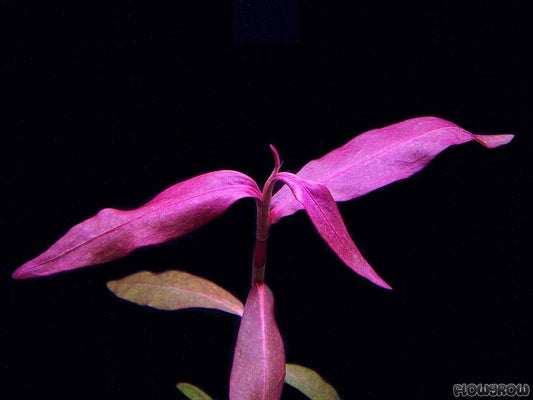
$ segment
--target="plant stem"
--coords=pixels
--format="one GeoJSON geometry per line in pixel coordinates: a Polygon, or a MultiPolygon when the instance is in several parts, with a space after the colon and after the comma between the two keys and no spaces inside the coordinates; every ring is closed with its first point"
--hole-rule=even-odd
{"type": "Polygon", "coordinates": [[[252,280],[252,284],[264,282],[265,274],[267,243],[270,229],[270,204],[273,190],[281,164],[279,155],[276,149],[273,145],[269,145],[273,153],[275,166],[271,174],[263,186],[262,199],[256,203],[257,205],[257,214],[256,237],[253,259],[252,280]]]}
{"type": "Polygon", "coordinates": [[[257,203],[257,215],[256,238],[253,259],[252,284],[264,282],[265,272],[266,258],[267,244],[270,226],[269,215],[270,217],[270,201],[272,196],[272,192],[277,171],[271,175],[265,184],[263,190],[262,200],[257,203]]]}

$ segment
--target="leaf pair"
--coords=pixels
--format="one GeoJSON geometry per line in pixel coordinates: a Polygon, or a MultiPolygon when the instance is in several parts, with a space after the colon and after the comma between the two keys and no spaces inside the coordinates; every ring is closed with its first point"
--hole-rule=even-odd
{"type": "MultiPolygon", "coordinates": [[[[475,140],[490,148],[508,143],[514,135],[473,135],[453,123],[434,117],[423,117],[412,119],[361,134],[343,146],[306,165],[296,174],[281,173],[275,178],[286,183],[272,198],[270,218],[272,224],[304,207],[321,235],[335,252],[350,268],[382,287],[390,288],[373,270],[361,255],[349,236],[333,201],[344,201],[352,199],[395,181],[406,178],[423,168],[430,160],[447,147],[475,140]]],[[[107,208],[101,211],[95,216],[75,226],[43,254],[19,267],[12,276],[19,279],[48,275],[85,266],[104,263],[124,256],[137,248],[167,241],[183,235],[212,220],[241,198],[250,197],[261,203],[261,193],[255,181],[240,172],[224,170],[204,174],[172,186],[138,209],[125,211],[107,208]]]]}
{"type": "MultiPolygon", "coordinates": [[[[117,296],[135,303],[165,310],[179,310],[189,308],[209,308],[243,316],[235,351],[230,387],[230,396],[231,400],[248,399],[279,399],[284,381],[295,387],[314,400],[338,399],[337,392],[315,372],[304,367],[292,364],[285,364],[283,345],[274,317],[274,301],[270,289],[264,284],[257,284],[252,287],[245,306],[232,294],[210,281],[182,271],[169,271],[159,274],[143,271],[118,280],[109,282],[108,286],[117,296]]],[[[179,389],[191,399],[205,400],[211,397],[192,385],[183,383],[178,385],[179,389]]]]}

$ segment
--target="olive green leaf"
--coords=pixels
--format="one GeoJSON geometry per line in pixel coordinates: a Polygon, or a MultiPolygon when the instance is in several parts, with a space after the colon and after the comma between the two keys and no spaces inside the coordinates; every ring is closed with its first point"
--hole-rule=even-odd
{"type": "Polygon", "coordinates": [[[108,282],[107,286],[113,293],[119,297],[141,305],[145,305],[162,310],[177,310],[189,308],[206,308],[215,309],[241,316],[244,308],[243,303],[226,290],[208,280],[182,271],[171,270],[157,274],[146,271],[139,272],[118,280],[108,282]]]}
{"type": "Polygon", "coordinates": [[[212,398],[203,391],[197,387],[191,384],[187,383],[178,383],[177,388],[186,396],[191,400],[213,400],[212,398]]]}
{"type": "Polygon", "coordinates": [[[312,400],[341,400],[335,389],[329,384],[316,372],[308,368],[294,364],[286,364],[286,371],[285,382],[297,389],[312,400]]]}

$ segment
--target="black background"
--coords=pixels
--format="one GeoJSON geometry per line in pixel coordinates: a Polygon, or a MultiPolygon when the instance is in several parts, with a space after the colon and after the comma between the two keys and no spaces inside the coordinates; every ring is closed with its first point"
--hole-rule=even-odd
{"type": "MultiPolygon", "coordinates": [[[[6,379],[0,390],[2,399],[180,399],[174,383],[184,381],[195,383],[220,400],[226,396],[238,318],[210,311],[161,312],[136,306],[113,297],[104,283],[143,269],[157,271],[180,269],[209,278],[244,299],[248,290],[255,215],[253,200],[241,200],[222,217],[191,234],[167,244],[144,249],[116,262],[41,279],[14,282],[9,276],[15,268],[46,249],[69,228],[104,207],[135,208],[172,183],[215,169],[237,169],[263,182],[273,168],[268,143],[277,145],[287,170],[295,172],[308,161],[342,145],[358,133],[415,116],[438,115],[477,133],[516,133],[513,143],[490,151],[474,142],[447,150],[418,175],[339,206],[352,237],[379,274],[395,288],[390,292],[374,286],[345,267],[320,239],[304,213],[295,214],[272,228],[266,279],[276,295],[278,322],[286,343],[287,359],[316,369],[338,389],[344,399],[450,399],[454,382],[508,382],[533,384],[530,247],[531,202],[526,190],[531,183],[531,34],[526,2],[455,1],[349,2],[303,2],[300,44],[256,44],[232,43],[232,4],[227,1],[179,2],[39,2],[2,1],[2,132],[1,136],[2,240],[2,374],[6,379]]],[[[287,387],[283,399],[304,399],[299,393],[287,387]]]]}

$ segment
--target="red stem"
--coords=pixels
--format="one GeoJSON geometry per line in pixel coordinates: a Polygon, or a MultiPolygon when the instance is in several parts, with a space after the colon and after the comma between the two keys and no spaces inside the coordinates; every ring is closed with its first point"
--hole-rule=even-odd
{"type": "Polygon", "coordinates": [[[264,282],[266,259],[267,242],[270,228],[269,216],[270,210],[270,201],[272,194],[273,183],[270,178],[265,185],[263,191],[263,196],[261,201],[257,203],[257,215],[256,238],[253,260],[252,284],[264,282]]]}
{"type": "Polygon", "coordinates": [[[263,187],[262,200],[257,202],[257,215],[256,238],[253,259],[252,280],[252,284],[264,282],[266,261],[267,243],[270,227],[270,203],[273,189],[280,167],[280,160],[276,149],[271,145],[275,161],[275,168],[263,187]]]}

